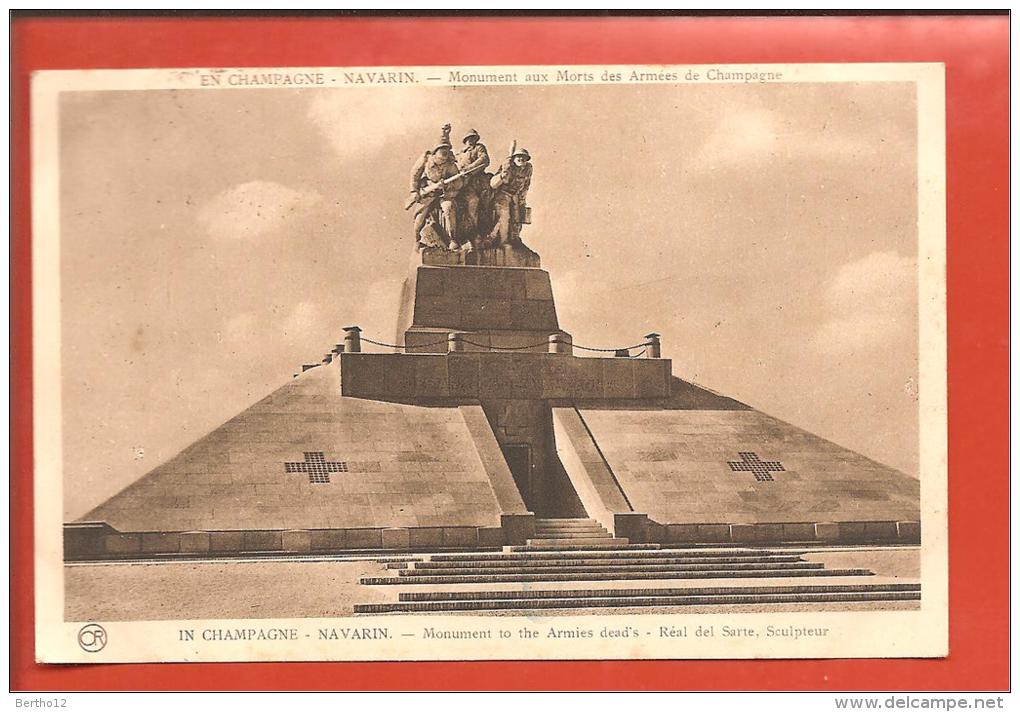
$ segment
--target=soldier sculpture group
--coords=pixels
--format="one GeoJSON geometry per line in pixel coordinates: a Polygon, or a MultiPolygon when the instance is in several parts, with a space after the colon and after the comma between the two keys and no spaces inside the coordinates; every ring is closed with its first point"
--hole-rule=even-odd
{"type": "Polygon", "coordinates": [[[407,207],[414,208],[414,236],[417,248],[442,248],[467,252],[480,248],[520,241],[521,226],[530,222],[529,211],[525,202],[533,171],[530,155],[527,150],[513,146],[507,158],[494,173],[487,172],[490,162],[489,154],[477,131],[472,129],[462,138],[463,149],[455,154],[450,141],[451,126],[443,125],[441,140],[436,147],[425,152],[415,165],[411,176],[411,199],[407,207]]]}

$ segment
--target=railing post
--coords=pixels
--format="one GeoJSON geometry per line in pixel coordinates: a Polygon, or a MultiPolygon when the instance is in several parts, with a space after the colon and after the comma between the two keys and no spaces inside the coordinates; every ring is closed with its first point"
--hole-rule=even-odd
{"type": "Polygon", "coordinates": [[[361,352],[360,327],[356,326],[343,327],[344,335],[344,351],[347,353],[356,353],[361,352]]]}
{"type": "Polygon", "coordinates": [[[646,356],[648,358],[661,358],[661,349],[660,334],[652,332],[644,337],[647,339],[646,356]]]}
{"type": "Polygon", "coordinates": [[[464,352],[464,344],[462,340],[463,332],[451,331],[448,335],[448,353],[464,352]]]}
{"type": "Polygon", "coordinates": [[[552,354],[561,354],[572,355],[572,337],[568,334],[558,332],[549,335],[549,343],[548,352],[552,354]]]}

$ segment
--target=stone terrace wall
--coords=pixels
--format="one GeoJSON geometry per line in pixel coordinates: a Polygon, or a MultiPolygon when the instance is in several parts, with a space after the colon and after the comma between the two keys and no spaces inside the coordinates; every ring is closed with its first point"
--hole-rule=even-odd
{"type": "Polygon", "coordinates": [[[531,399],[659,399],[669,397],[671,382],[671,361],[667,359],[584,358],[558,354],[516,354],[479,352],[442,354],[391,354],[341,353],[342,389],[343,395],[387,400],[414,401],[421,399],[457,399],[474,401],[494,398],[531,399]]]}

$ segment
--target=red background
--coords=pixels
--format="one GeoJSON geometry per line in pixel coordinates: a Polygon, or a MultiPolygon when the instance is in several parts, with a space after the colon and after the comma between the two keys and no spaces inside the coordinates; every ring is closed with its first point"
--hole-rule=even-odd
{"type": "Polygon", "coordinates": [[[1008,17],[540,18],[141,18],[17,18],[12,31],[12,263],[11,686],[13,690],[146,689],[563,689],[929,690],[1008,689],[1009,648],[1009,386],[1008,17]],[[945,62],[947,83],[950,656],[939,660],[716,661],[203,664],[57,666],[34,664],[32,488],[29,79],[34,70],[94,68],[494,64],[644,64],[808,62],[916,62],[945,62]]]}

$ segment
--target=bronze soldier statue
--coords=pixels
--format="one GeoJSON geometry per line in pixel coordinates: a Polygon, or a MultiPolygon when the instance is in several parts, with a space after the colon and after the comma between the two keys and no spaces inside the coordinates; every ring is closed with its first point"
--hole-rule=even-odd
{"type": "Polygon", "coordinates": [[[461,141],[465,147],[458,156],[457,161],[461,172],[466,175],[463,188],[460,192],[460,201],[459,226],[465,238],[476,243],[491,227],[491,220],[487,218],[489,211],[490,196],[489,182],[492,176],[483,170],[488,167],[490,160],[486,146],[480,140],[480,134],[474,129],[470,129],[461,141]]]}
{"type": "Polygon", "coordinates": [[[526,196],[531,182],[533,171],[530,154],[523,148],[517,149],[515,144],[508,159],[501,166],[490,182],[493,192],[492,198],[495,222],[489,234],[489,241],[498,244],[504,244],[508,242],[519,242],[522,225],[530,223],[529,209],[526,205],[526,196]]]}
{"type": "Polygon", "coordinates": [[[449,139],[451,126],[447,124],[442,127],[442,138],[433,150],[427,151],[416,163],[412,171],[411,184],[412,201],[407,207],[417,203],[414,222],[414,236],[419,250],[423,247],[444,246],[451,250],[470,251],[473,247],[470,241],[464,238],[458,224],[457,198],[464,185],[464,178],[456,162],[449,139]]]}

